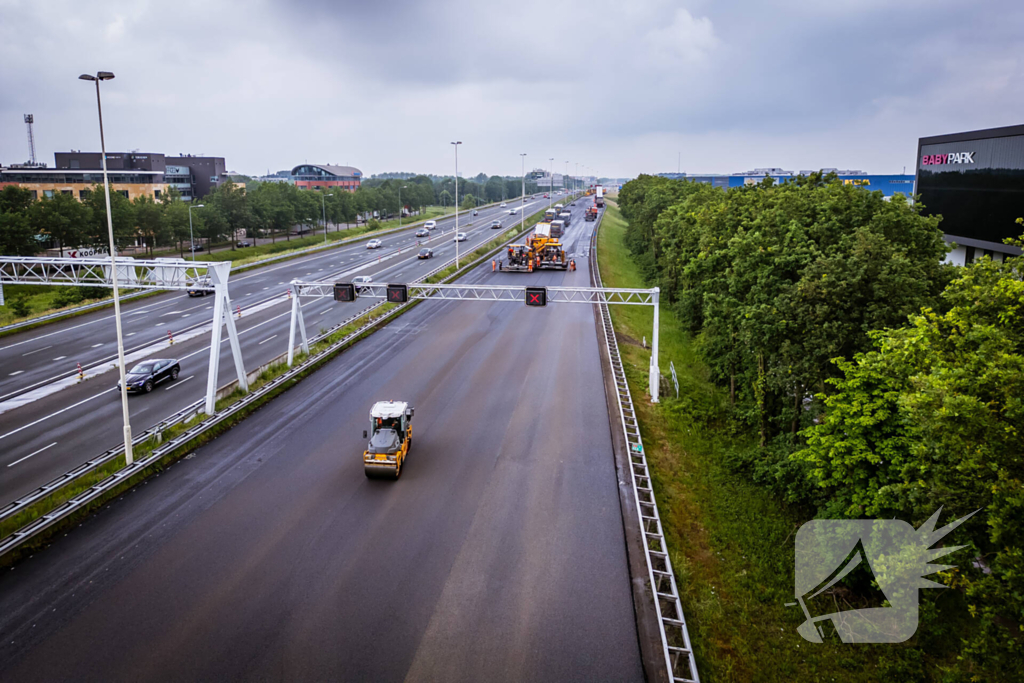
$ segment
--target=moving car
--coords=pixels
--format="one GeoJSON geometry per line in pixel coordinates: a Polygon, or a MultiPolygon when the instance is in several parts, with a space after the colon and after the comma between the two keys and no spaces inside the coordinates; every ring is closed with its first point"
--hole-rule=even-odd
{"type": "Polygon", "coordinates": [[[417,230],[415,234],[416,237],[429,237],[429,232],[430,231],[425,228],[420,228],[422,229],[417,230]]]}
{"type": "Polygon", "coordinates": [[[473,210],[472,212],[472,216],[477,216],[479,213],[479,211],[477,210],[473,210]]]}
{"type": "Polygon", "coordinates": [[[203,251],[205,247],[201,244],[190,244],[189,248],[191,252],[203,251]]]}
{"type": "MultiPolygon", "coordinates": [[[[150,393],[157,384],[165,380],[175,381],[180,373],[180,365],[176,359],[155,359],[140,362],[127,373],[125,379],[128,392],[150,393]]],[[[116,386],[119,390],[121,385],[119,380],[116,386]]]]}
{"type": "Polygon", "coordinates": [[[251,247],[252,243],[247,240],[244,240],[237,242],[236,247],[238,248],[242,248],[251,247]]]}
{"type": "Polygon", "coordinates": [[[422,248],[418,254],[418,259],[428,259],[433,257],[433,250],[429,248],[422,248]]]}
{"type": "Polygon", "coordinates": [[[383,244],[381,239],[371,239],[367,244],[367,249],[373,249],[382,248],[383,244]]]}
{"type": "Polygon", "coordinates": [[[502,227],[501,221],[499,220],[493,220],[491,223],[490,228],[493,229],[498,229],[502,227]]]}
{"type": "Polygon", "coordinates": [[[454,237],[454,241],[458,242],[462,242],[467,240],[468,238],[467,234],[464,232],[458,232],[455,238],[454,237]]]}
{"type": "Polygon", "coordinates": [[[423,227],[427,230],[432,230],[436,228],[437,224],[435,220],[429,220],[424,223],[423,227]]]}
{"type": "Polygon", "coordinates": [[[361,290],[363,285],[369,284],[373,281],[371,276],[365,275],[360,276],[352,277],[352,284],[354,285],[357,292],[361,290]]]}
{"type": "Polygon", "coordinates": [[[500,208],[505,208],[507,207],[507,203],[503,202],[500,204],[500,208]]]}
{"type": "Polygon", "coordinates": [[[511,215],[512,215],[516,214],[517,210],[516,208],[511,208],[508,213],[511,215]]]}
{"type": "Polygon", "coordinates": [[[207,275],[205,276],[201,276],[187,283],[187,288],[186,290],[189,297],[205,296],[214,292],[212,288],[212,279],[207,275]]]}

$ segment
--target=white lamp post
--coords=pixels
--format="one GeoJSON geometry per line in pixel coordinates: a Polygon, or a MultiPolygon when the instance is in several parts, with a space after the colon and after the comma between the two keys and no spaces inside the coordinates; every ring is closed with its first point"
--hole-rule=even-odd
{"type": "Polygon", "coordinates": [[[193,262],[195,262],[195,248],[193,233],[192,215],[191,212],[193,208],[202,208],[205,206],[203,204],[195,205],[194,206],[190,204],[188,208],[190,228],[190,250],[193,262]]]}
{"type": "Polygon", "coordinates": [[[449,143],[456,147],[455,148],[455,225],[456,265],[457,271],[459,267],[459,243],[458,238],[459,234],[458,229],[459,224],[458,183],[458,173],[457,154],[458,146],[462,144],[461,140],[449,143]]]}
{"type": "Polygon", "coordinates": [[[132,439],[128,406],[125,362],[119,299],[118,277],[116,261],[116,247],[113,234],[110,195],[105,149],[105,140],[103,130],[100,91],[100,82],[113,79],[114,73],[101,71],[94,75],[82,74],[79,79],[95,82],[101,142],[101,152],[111,264],[111,276],[112,282],[118,355],[123,418],[123,429],[126,465],[133,464],[132,439]]]}
{"type": "Polygon", "coordinates": [[[327,233],[327,223],[325,205],[325,196],[334,196],[333,193],[321,193],[323,217],[325,230],[325,243],[326,245],[328,240],[327,233]]]}

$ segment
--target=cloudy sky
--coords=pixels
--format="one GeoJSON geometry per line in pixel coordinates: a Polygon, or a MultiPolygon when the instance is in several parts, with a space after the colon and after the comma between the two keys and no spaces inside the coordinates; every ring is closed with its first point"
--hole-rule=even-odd
{"type": "Polygon", "coordinates": [[[229,169],[251,174],[286,169],[303,162],[353,164],[368,174],[389,171],[452,173],[455,159],[449,141],[460,140],[460,173],[519,174],[521,152],[527,153],[527,167],[584,168],[608,177],[677,170],[689,172],[731,172],[775,165],[794,170],[827,167],[854,168],[877,173],[912,171],[919,136],[1024,123],[1024,3],[1019,0],[722,0],[537,1],[492,3],[475,0],[249,0],[241,3],[222,0],[0,0],[0,163],[22,162],[29,156],[22,114],[34,113],[37,157],[52,164],[54,151],[98,148],[94,90],[77,75],[107,69],[117,75],[103,90],[108,149],[226,156],[229,169]]]}

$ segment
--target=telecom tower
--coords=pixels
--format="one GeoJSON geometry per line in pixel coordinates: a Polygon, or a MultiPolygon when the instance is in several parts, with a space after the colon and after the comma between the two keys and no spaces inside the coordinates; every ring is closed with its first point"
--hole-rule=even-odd
{"type": "Polygon", "coordinates": [[[35,166],[37,164],[34,143],[33,128],[34,118],[34,114],[24,114],[24,120],[27,126],[28,139],[30,154],[29,165],[35,166]]]}

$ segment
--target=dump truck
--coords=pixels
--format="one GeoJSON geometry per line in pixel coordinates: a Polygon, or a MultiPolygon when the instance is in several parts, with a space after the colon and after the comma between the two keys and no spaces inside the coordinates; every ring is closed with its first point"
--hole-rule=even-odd
{"type": "Polygon", "coordinates": [[[604,192],[602,186],[598,186],[596,189],[595,206],[599,208],[603,208],[605,204],[604,199],[604,192]]]}
{"type": "MultiPolygon", "coordinates": [[[[395,479],[399,478],[405,459],[411,446],[413,409],[407,402],[397,401],[379,401],[373,405],[370,411],[370,420],[369,441],[363,455],[364,461],[364,473],[368,478],[383,477],[395,479]]],[[[363,439],[368,438],[368,432],[364,430],[363,439]]]]}
{"type": "Polygon", "coordinates": [[[585,213],[585,221],[591,222],[596,220],[598,215],[598,211],[595,205],[590,207],[588,207],[585,213]]]}

